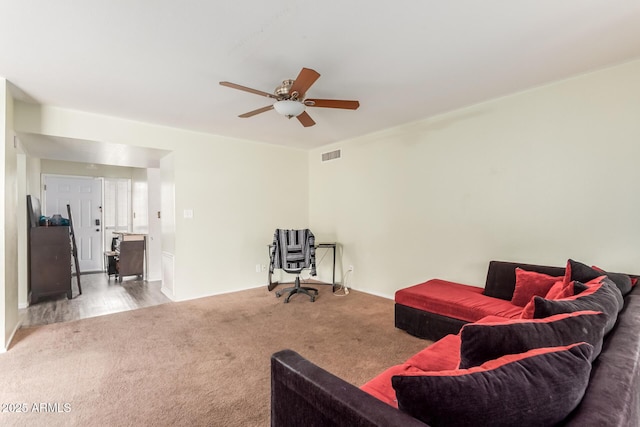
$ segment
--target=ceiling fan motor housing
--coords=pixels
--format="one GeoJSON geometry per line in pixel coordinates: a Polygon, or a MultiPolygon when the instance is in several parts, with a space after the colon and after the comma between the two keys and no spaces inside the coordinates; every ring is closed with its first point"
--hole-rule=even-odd
{"type": "Polygon", "coordinates": [[[277,87],[276,88],[274,92],[278,97],[280,99],[288,99],[291,97],[290,90],[294,82],[294,80],[290,79],[282,81],[282,84],[277,87]]]}

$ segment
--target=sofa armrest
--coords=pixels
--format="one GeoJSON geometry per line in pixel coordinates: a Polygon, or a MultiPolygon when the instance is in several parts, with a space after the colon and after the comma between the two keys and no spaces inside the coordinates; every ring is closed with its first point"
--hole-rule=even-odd
{"type": "Polygon", "coordinates": [[[640,289],[635,289],[625,299],[625,307],[618,317],[617,324],[605,340],[602,351],[593,364],[589,385],[580,404],[563,425],[579,427],[603,426],[602,425],[621,427],[640,425],[640,332],[640,289]]]}
{"type": "Polygon", "coordinates": [[[283,350],[272,355],[271,360],[271,425],[279,427],[288,426],[426,426],[422,422],[379,400],[349,383],[324,370],[291,350],[283,350]]]}

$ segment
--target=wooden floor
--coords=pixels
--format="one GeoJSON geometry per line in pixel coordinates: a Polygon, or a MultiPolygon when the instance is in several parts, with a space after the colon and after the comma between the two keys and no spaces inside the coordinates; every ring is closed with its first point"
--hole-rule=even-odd
{"type": "Polygon", "coordinates": [[[20,314],[22,321],[21,327],[25,327],[69,321],[125,311],[162,304],[171,301],[160,291],[161,281],[149,282],[132,278],[125,278],[121,283],[112,277],[110,278],[104,273],[81,274],[82,295],[78,295],[76,277],[72,278],[73,299],[68,300],[65,294],[48,298],[41,298],[38,302],[20,310],[20,314]]]}

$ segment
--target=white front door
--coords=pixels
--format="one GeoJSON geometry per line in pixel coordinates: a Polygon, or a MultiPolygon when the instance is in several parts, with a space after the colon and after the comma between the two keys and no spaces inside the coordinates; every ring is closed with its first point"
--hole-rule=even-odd
{"type": "Polygon", "coordinates": [[[59,213],[63,218],[68,218],[67,205],[70,205],[74,232],[78,254],[80,273],[103,270],[102,219],[102,179],[89,177],[71,177],[44,175],[43,215],[50,217],[59,213]]]}

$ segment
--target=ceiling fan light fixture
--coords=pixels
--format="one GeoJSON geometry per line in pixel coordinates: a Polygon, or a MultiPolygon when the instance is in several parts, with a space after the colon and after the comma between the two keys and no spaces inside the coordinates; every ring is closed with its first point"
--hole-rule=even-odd
{"type": "Polygon", "coordinates": [[[299,115],[305,111],[305,106],[302,102],[290,100],[282,100],[276,101],[273,105],[274,109],[280,114],[288,117],[289,118],[294,117],[299,115]]]}
{"type": "Polygon", "coordinates": [[[321,75],[316,71],[308,68],[302,68],[295,80],[291,79],[285,80],[275,89],[273,93],[270,93],[225,81],[221,81],[220,85],[266,97],[275,100],[273,104],[247,112],[238,116],[241,118],[248,118],[275,109],[278,114],[283,115],[290,119],[296,116],[300,124],[306,128],[316,124],[306,111],[306,107],[334,108],[338,109],[357,110],[360,102],[353,100],[325,99],[305,99],[308,90],[321,75]]]}

